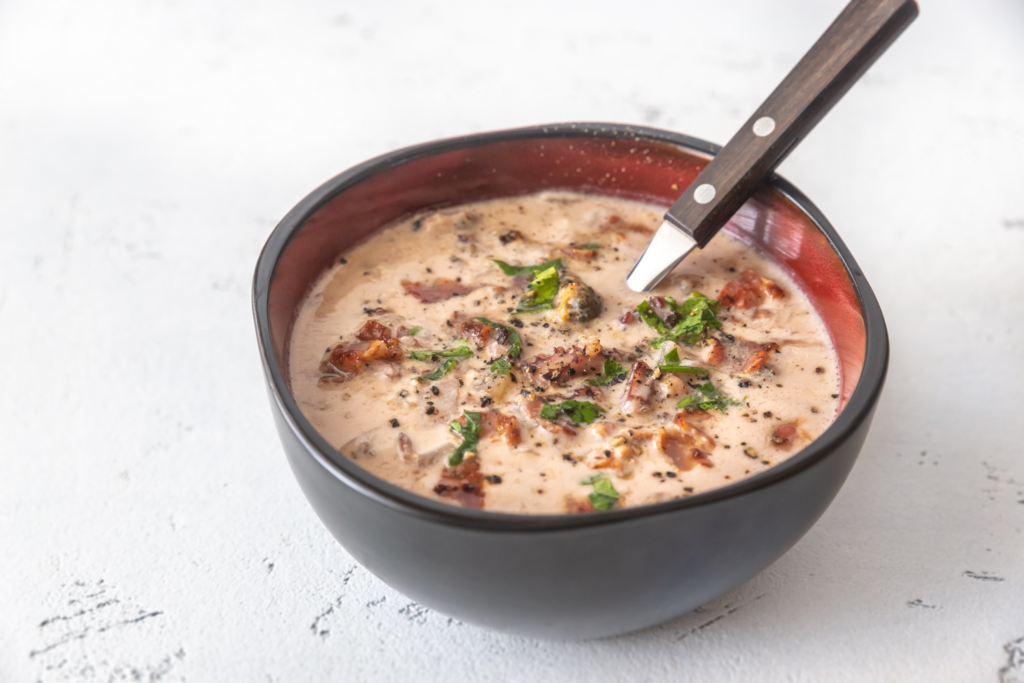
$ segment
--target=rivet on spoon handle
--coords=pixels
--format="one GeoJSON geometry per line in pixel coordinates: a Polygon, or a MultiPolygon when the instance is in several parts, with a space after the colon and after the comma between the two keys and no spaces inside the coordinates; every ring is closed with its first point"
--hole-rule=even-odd
{"type": "Polygon", "coordinates": [[[626,280],[633,291],[649,291],[695,247],[703,247],[733,215],[761,183],[918,15],[918,8],[915,0],[853,0],[766,100],[693,182],[665,215],[665,221],[626,280]]]}

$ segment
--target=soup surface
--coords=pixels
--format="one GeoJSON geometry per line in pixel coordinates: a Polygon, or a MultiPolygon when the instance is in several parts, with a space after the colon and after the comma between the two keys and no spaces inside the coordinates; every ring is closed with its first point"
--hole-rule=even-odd
{"type": "Polygon", "coordinates": [[[342,256],[315,284],[301,305],[289,345],[290,387],[303,413],[330,443],[363,468],[405,489],[450,504],[510,513],[579,513],[655,503],[712,489],[753,475],[794,455],[827,428],[837,413],[840,376],[836,356],[822,322],[806,298],[780,269],[725,232],[688,257],[651,295],[638,294],[628,289],[625,277],[662,221],[663,208],[614,198],[559,192],[476,203],[415,217],[384,229],[342,256]]]}

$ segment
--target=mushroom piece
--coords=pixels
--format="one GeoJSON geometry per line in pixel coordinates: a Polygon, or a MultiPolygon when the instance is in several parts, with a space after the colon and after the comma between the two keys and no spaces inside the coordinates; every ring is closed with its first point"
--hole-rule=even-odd
{"type": "Polygon", "coordinates": [[[556,296],[557,304],[557,310],[562,320],[579,323],[588,322],[599,316],[602,310],[602,303],[598,294],[590,287],[572,275],[566,275],[561,282],[556,296]]]}

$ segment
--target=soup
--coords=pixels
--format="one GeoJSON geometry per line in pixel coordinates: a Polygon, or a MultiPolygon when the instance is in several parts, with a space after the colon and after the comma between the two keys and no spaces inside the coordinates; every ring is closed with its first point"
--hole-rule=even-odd
{"type": "Polygon", "coordinates": [[[380,478],[419,494],[455,505],[516,514],[584,513],[654,503],[717,488],[755,474],[797,453],[827,428],[837,415],[840,374],[826,329],[807,299],[779,268],[725,232],[687,259],[649,295],[636,294],[626,286],[626,276],[662,220],[663,208],[628,200],[563,192],[485,201],[416,216],[384,229],[343,255],[316,282],[301,304],[289,346],[290,385],[299,407],[318,431],[345,456],[380,478]]]}

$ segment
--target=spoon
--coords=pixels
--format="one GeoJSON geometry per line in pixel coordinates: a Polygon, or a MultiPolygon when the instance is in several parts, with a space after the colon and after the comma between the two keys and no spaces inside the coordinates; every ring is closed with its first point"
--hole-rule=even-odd
{"type": "Polygon", "coordinates": [[[627,278],[627,284],[634,292],[650,291],[695,248],[703,248],[804,137],[918,15],[916,0],[852,0],[825,32],[744,125],[709,163],[665,215],[665,219],[627,278]]]}

